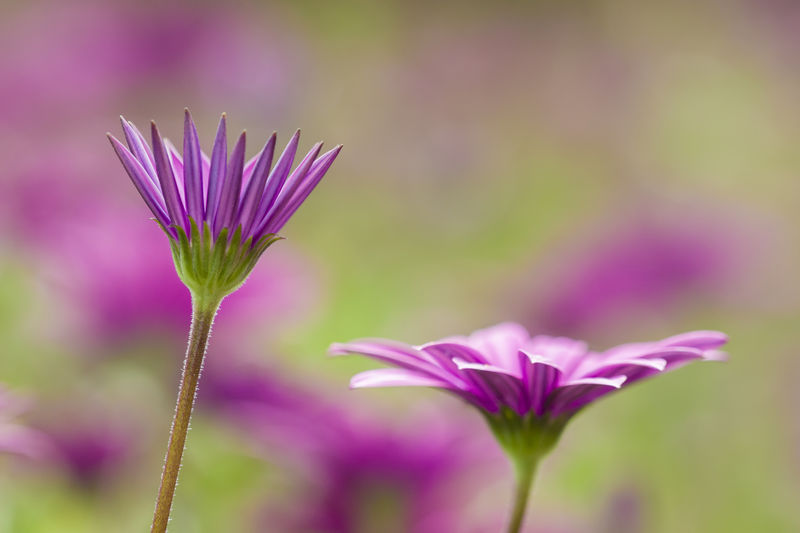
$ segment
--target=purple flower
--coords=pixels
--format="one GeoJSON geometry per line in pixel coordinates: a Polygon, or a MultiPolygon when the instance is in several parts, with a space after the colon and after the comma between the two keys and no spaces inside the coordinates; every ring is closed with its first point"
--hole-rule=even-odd
{"type": "Polygon", "coordinates": [[[621,345],[602,352],[591,351],[584,342],[561,337],[537,336],[531,337],[521,325],[506,323],[475,332],[468,337],[451,337],[417,347],[394,341],[378,339],[366,339],[331,346],[331,354],[338,355],[352,353],[364,355],[394,365],[399,368],[370,370],[352,377],[351,386],[355,388],[392,386],[425,386],[441,388],[462,398],[490,415],[509,410],[519,415],[554,421],[568,419],[588,404],[613,391],[647,377],[670,370],[694,360],[717,360],[722,355],[716,350],[728,340],[724,334],[712,331],[700,331],[682,334],[659,341],[621,345]]]}
{"type": "Polygon", "coordinates": [[[752,241],[743,229],[731,233],[730,226],[741,226],[738,220],[726,220],[728,227],[724,229],[703,220],[690,224],[685,220],[652,221],[650,217],[639,217],[636,224],[627,223],[619,228],[614,225],[597,235],[594,231],[591,243],[578,242],[574,252],[563,255],[551,265],[552,275],[545,274],[539,297],[525,299],[534,302],[535,323],[544,330],[570,335],[588,331],[607,330],[608,325],[649,310],[669,309],[688,295],[723,293],[734,280],[744,258],[740,252],[742,239],[752,241]],[[739,241],[731,240],[734,233],[739,241]]]}
{"type": "Polygon", "coordinates": [[[28,402],[23,398],[0,385],[0,454],[7,453],[37,459],[48,454],[47,439],[37,431],[14,421],[17,416],[28,408],[28,402]]]}
{"type": "Polygon", "coordinates": [[[270,449],[269,460],[274,460],[274,452],[288,453],[307,477],[301,484],[302,505],[296,508],[284,505],[281,509],[269,508],[267,518],[276,529],[290,533],[313,531],[332,533],[349,533],[355,531],[402,531],[412,533],[437,533],[441,531],[461,531],[459,510],[465,502],[464,481],[495,458],[485,452],[488,442],[481,442],[461,422],[429,415],[407,427],[390,423],[363,410],[359,413],[311,390],[305,390],[275,377],[275,373],[251,368],[234,370],[228,366],[209,368],[200,401],[214,407],[226,421],[233,422],[250,436],[259,447],[270,449]]]}
{"type": "MultiPolygon", "coordinates": [[[[68,219],[49,229],[46,240],[37,248],[44,277],[76,308],[70,316],[70,331],[107,353],[109,345],[119,345],[154,338],[177,342],[184,335],[191,309],[190,296],[176,275],[173,263],[164,249],[166,244],[150,222],[124,216],[130,211],[127,207],[109,206],[107,201],[102,206],[93,208],[91,221],[68,219]]],[[[217,335],[236,337],[249,326],[277,328],[290,322],[312,307],[318,289],[312,264],[290,247],[283,247],[254,269],[248,280],[248,290],[236,292],[228,297],[222,313],[227,318],[214,329],[217,335]]]]}
{"type": "Polygon", "coordinates": [[[696,331],[653,342],[625,344],[600,352],[590,350],[584,342],[561,337],[532,336],[519,324],[506,323],[475,332],[468,337],[452,337],[420,346],[414,346],[390,340],[368,339],[332,345],[329,351],[334,355],[361,354],[393,365],[398,368],[370,370],[352,377],[351,387],[417,386],[434,387],[448,391],[478,408],[484,415],[496,438],[513,463],[518,486],[507,532],[518,533],[521,529],[531,485],[539,460],[555,446],[566,424],[577,412],[598,399],[628,384],[676,368],[694,360],[718,360],[724,355],[716,350],[728,341],[724,334],[712,331],[696,331]]]}
{"type": "Polygon", "coordinates": [[[183,155],[168,141],[163,140],[155,124],[151,124],[152,150],[133,123],[121,118],[127,147],[109,134],[110,141],[128,174],[158,223],[168,236],[179,276],[192,292],[220,298],[234,291],[244,282],[260,256],[278,238],[277,233],[295,212],[323,177],[340,151],[341,145],[320,156],[322,143],[317,143],[292,172],[300,132],[295,133],[273,167],[276,134],[272,135],[255,158],[245,162],[245,133],[241,134],[228,159],[225,114],[221,118],[210,158],[201,152],[196,128],[187,109],[185,113],[183,155]]]}
{"type": "Polygon", "coordinates": [[[41,429],[48,439],[51,450],[49,456],[52,463],[59,468],[78,486],[87,490],[96,490],[118,480],[120,475],[133,457],[136,440],[132,431],[124,429],[106,421],[70,419],[69,424],[63,424],[41,429]]]}

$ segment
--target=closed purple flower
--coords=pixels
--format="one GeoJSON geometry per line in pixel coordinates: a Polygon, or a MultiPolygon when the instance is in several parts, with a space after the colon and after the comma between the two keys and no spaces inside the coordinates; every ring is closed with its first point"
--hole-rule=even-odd
{"type": "Polygon", "coordinates": [[[234,291],[243,283],[265,249],[279,238],[277,234],[321,180],[339,153],[341,145],[320,156],[322,143],[317,143],[292,172],[300,132],[295,133],[273,166],[276,137],[274,133],[255,157],[245,163],[245,132],[240,135],[229,158],[228,153],[225,114],[221,119],[210,157],[201,152],[197,130],[187,109],[185,115],[183,153],[162,138],[155,123],[151,124],[152,150],[136,126],[123,118],[122,124],[128,147],[109,134],[110,141],[128,174],[158,223],[168,236],[179,276],[192,292],[220,298],[234,291]]]}

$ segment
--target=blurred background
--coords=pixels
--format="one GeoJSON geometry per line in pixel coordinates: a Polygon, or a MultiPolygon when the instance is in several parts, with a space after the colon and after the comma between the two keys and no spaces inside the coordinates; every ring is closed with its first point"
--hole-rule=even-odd
{"type": "Polygon", "coordinates": [[[220,112],[255,141],[277,129],[280,143],[302,127],[301,149],[318,140],[346,146],[335,166],[264,257],[245,287],[225,302],[216,324],[173,512],[175,532],[492,533],[500,530],[508,512],[511,473],[476,413],[453,398],[426,390],[348,390],[349,376],[374,365],[366,360],[326,358],[329,342],[381,335],[417,344],[510,319],[532,331],[576,336],[601,349],[625,341],[656,339],[691,329],[719,329],[731,334],[729,363],[695,365],[614,396],[578,416],[539,472],[529,517],[529,533],[793,532],[800,530],[800,360],[798,350],[800,246],[800,4],[786,0],[639,2],[280,2],[240,5],[204,2],[130,5],[81,2],[3,2],[0,25],[0,532],[139,532],[149,525],[188,327],[188,294],[174,274],[168,246],[103,137],[107,130],[119,135],[119,113],[143,127],[154,118],[168,137],[180,141],[183,107],[190,107],[208,151],[220,112]]]}

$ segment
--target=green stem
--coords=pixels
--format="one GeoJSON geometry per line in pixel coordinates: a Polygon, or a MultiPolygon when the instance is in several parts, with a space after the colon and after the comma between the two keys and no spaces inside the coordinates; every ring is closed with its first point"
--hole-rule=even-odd
{"type": "Polygon", "coordinates": [[[538,461],[536,459],[514,460],[516,479],[515,497],[507,533],[520,533],[524,519],[528,501],[538,461]]]}
{"type": "Polygon", "coordinates": [[[199,378],[210,335],[211,328],[221,300],[198,297],[192,294],[192,319],[182,380],[179,390],[175,414],[173,419],[167,451],[151,529],[151,533],[164,533],[167,528],[171,508],[195,397],[199,378]]]}

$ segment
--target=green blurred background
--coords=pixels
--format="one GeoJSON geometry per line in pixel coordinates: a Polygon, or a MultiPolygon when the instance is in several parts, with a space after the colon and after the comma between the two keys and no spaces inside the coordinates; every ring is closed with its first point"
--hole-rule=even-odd
{"type": "MultiPolygon", "coordinates": [[[[282,142],[299,126],[306,150],[317,139],[346,147],[333,169],[283,232],[289,238],[268,251],[258,270],[279,259],[302,278],[281,296],[296,304],[290,317],[269,307],[270,291],[259,294],[248,327],[227,326],[224,306],[208,357],[223,367],[233,351],[345,406],[368,411],[388,425],[408,423],[417,413],[440,410],[460,418],[477,441],[486,438],[478,416],[450,397],[419,390],[347,391],[350,374],[375,365],[360,359],[327,359],[330,342],[380,335],[417,344],[510,319],[542,332],[577,335],[598,348],[696,329],[719,329],[731,335],[728,363],[695,365],[615,396],[578,417],[539,473],[530,514],[530,531],[785,532],[800,531],[800,406],[797,320],[800,316],[798,221],[800,152],[800,5],[783,0],[712,2],[280,2],[251,5],[210,4],[3,3],[0,67],[0,188],[0,381],[32,402],[20,419],[32,427],[77,429],[101,418],[136,442],[136,450],[89,487],[50,462],[10,455],[0,457],[0,532],[141,532],[149,521],[183,347],[172,336],[143,331],[108,342],[85,325],[94,311],[74,292],[98,276],[80,246],[87,245],[114,270],[115,245],[148,269],[150,250],[139,252],[117,228],[138,224],[152,235],[156,254],[170,255],[102,134],[117,131],[120,112],[142,127],[152,117],[172,140],[180,139],[182,107],[190,106],[207,151],[220,112],[227,111],[231,132],[245,127],[255,143],[276,129],[282,142]],[[631,275],[619,243],[645,227],[629,267],[645,280],[631,285],[592,275],[597,261],[624,278],[631,275]],[[708,253],[714,257],[673,280],[670,260],[708,253]],[[647,236],[671,234],[678,243],[650,253],[647,236]],[[573,298],[578,318],[552,317],[562,298],[573,298]],[[606,283],[608,290],[584,313],[581,296],[606,283]],[[634,513],[633,524],[613,526],[615,516],[634,513]]],[[[306,506],[293,469],[277,449],[266,453],[215,415],[200,409],[195,417],[175,503],[172,530],[177,532],[282,531],[273,522],[254,522],[262,505],[306,506]]],[[[463,532],[478,524],[502,523],[510,493],[510,471],[497,457],[488,473],[470,477],[463,532]]],[[[124,279],[104,289],[107,296],[126,290],[124,279]]]]}

